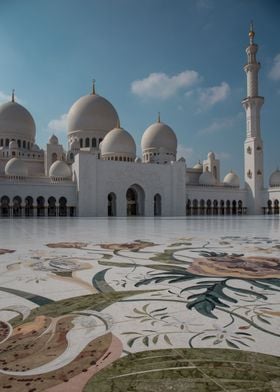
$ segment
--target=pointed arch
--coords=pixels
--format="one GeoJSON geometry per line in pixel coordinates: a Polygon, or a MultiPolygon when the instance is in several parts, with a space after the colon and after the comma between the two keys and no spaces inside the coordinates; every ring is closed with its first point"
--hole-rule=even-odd
{"type": "Polygon", "coordinates": [[[154,216],[161,216],[162,212],[162,198],[160,194],[158,193],[154,195],[154,216]]]}
{"type": "Polygon", "coordinates": [[[110,216],[112,217],[117,215],[116,206],[116,200],[117,198],[115,193],[114,192],[110,192],[108,195],[107,200],[108,198],[108,203],[107,210],[108,216],[110,216]]]}
{"type": "Polygon", "coordinates": [[[127,216],[144,216],[144,212],[145,194],[143,189],[140,185],[136,184],[133,184],[128,188],[126,193],[127,209],[127,216]]]}

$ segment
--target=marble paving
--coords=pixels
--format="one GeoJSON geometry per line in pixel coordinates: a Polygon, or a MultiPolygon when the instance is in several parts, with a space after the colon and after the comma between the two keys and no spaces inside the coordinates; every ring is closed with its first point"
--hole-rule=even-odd
{"type": "Polygon", "coordinates": [[[104,392],[211,391],[280,391],[280,220],[274,217],[262,217],[220,218],[118,219],[60,219],[0,220],[0,390],[16,392],[29,391],[67,392],[92,391],[104,392]]]}

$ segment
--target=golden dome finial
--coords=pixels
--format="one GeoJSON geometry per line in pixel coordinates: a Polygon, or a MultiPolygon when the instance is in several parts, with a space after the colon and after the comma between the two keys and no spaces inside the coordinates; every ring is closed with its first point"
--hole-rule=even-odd
{"type": "Polygon", "coordinates": [[[160,112],[158,112],[158,116],[157,121],[159,124],[161,121],[160,116],[160,112]]]}
{"type": "Polygon", "coordinates": [[[249,33],[250,43],[253,43],[253,39],[255,35],[255,33],[253,29],[253,20],[251,20],[250,25],[249,33]]]}
{"type": "Polygon", "coordinates": [[[120,121],[118,117],[116,124],[116,128],[121,128],[120,123],[120,121]]]}

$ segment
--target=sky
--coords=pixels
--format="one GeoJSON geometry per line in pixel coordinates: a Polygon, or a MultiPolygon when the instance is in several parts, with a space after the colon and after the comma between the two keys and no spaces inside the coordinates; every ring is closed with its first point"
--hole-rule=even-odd
{"type": "Polygon", "coordinates": [[[246,95],[246,78],[243,67],[247,60],[245,50],[249,42],[248,33],[250,21],[254,21],[255,41],[259,46],[258,59],[262,65],[259,77],[259,95],[266,97],[261,116],[266,184],[269,175],[280,163],[280,0],[16,0],[0,0],[0,104],[9,100],[14,87],[17,100],[31,112],[36,123],[38,144],[43,148],[51,134],[56,133],[61,143],[67,146],[67,113],[72,105],[78,98],[91,92],[92,79],[96,79],[96,92],[109,100],[118,112],[122,127],[131,133],[135,139],[140,156],[141,137],[145,129],[157,119],[157,113],[161,112],[161,120],[169,125],[176,133],[178,141],[178,158],[184,156],[189,167],[206,158],[208,152],[213,151],[221,160],[221,172],[223,176],[233,168],[243,179],[243,144],[245,136],[245,113],[240,102],[246,95]]]}

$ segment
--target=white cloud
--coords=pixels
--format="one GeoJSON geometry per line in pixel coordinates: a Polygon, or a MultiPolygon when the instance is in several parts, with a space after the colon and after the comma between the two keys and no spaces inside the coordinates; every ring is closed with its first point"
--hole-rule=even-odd
{"type": "Polygon", "coordinates": [[[269,77],[273,80],[280,80],[280,54],[277,54],[274,59],[273,61],[273,65],[269,73],[269,77]]]}
{"type": "Polygon", "coordinates": [[[59,118],[51,120],[48,124],[48,128],[53,131],[61,132],[66,131],[67,127],[67,114],[62,114],[59,118]]]}
{"type": "Polygon", "coordinates": [[[214,120],[208,127],[203,128],[198,131],[198,134],[203,135],[208,134],[212,134],[226,130],[233,127],[240,120],[244,118],[244,116],[243,112],[239,112],[237,115],[229,117],[225,117],[214,120]]]}
{"type": "Polygon", "coordinates": [[[152,73],[147,77],[141,80],[136,80],[131,83],[131,89],[132,93],[140,97],[145,98],[157,98],[163,100],[175,95],[180,89],[185,88],[192,86],[201,80],[201,78],[197,72],[192,70],[186,70],[176,75],[170,76],[164,73],[152,73]]]}
{"type": "Polygon", "coordinates": [[[198,90],[199,97],[199,101],[201,106],[201,109],[211,107],[217,103],[220,102],[224,101],[228,96],[230,92],[230,87],[227,82],[222,82],[221,85],[207,88],[202,88],[198,90]]]}
{"type": "Polygon", "coordinates": [[[179,144],[177,150],[177,157],[178,159],[182,157],[184,157],[188,163],[193,157],[194,153],[194,152],[192,148],[191,147],[187,147],[181,144],[179,144]]]}
{"type": "Polygon", "coordinates": [[[231,158],[231,154],[227,152],[218,152],[214,155],[216,155],[217,159],[224,160],[230,159],[231,158]]]}

